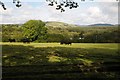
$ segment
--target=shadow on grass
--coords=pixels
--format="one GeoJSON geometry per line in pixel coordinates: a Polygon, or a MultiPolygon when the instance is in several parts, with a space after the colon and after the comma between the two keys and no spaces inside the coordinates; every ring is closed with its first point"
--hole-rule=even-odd
{"type": "Polygon", "coordinates": [[[71,79],[81,79],[100,78],[112,78],[117,79],[120,77],[119,74],[120,74],[119,71],[120,64],[119,60],[120,56],[119,55],[116,51],[105,49],[88,49],[74,48],[56,47],[49,47],[39,48],[35,48],[31,46],[13,45],[3,45],[3,53],[2,51],[3,57],[3,79],[9,79],[7,78],[16,79],[24,79],[29,78],[33,80],[48,78],[54,79],[58,80],[58,79],[62,80],[71,79]]]}

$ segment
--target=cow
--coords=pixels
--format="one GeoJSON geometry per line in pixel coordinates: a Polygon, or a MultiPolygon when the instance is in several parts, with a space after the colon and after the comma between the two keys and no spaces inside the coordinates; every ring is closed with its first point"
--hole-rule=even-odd
{"type": "Polygon", "coordinates": [[[60,42],[61,46],[63,44],[68,45],[72,45],[72,42],[67,40],[61,40],[60,42]]]}
{"type": "Polygon", "coordinates": [[[11,42],[16,42],[16,40],[14,39],[8,39],[10,43],[11,42]]]}
{"type": "Polygon", "coordinates": [[[24,38],[20,40],[22,41],[20,42],[26,43],[30,43],[32,41],[28,38],[24,38]]]}

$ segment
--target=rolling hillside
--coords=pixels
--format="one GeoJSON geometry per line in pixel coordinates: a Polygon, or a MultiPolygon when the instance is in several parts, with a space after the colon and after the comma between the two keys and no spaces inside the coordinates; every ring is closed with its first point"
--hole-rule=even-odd
{"type": "Polygon", "coordinates": [[[113,24],[105,24],[100,23],[96,24],[88,25],[90,26],[99,26],[97,27],[103,26],[107,27],[114,26],[113,24]]]}
{"type": "Polygon", "coordinates": [[[49,21],[51,22],[46,22],[46,26],[49,27],[60,27],[64,28],[73,27],[79,27],[77,26],[72,24],[62,23],[64,22],[59,22],[49,21]]]}
{"type": "Polygon", "coordinates": [[[48,21],[50,22],[46,22],[46,26],[48,27],[52,26],[53,27],[59,27],[63,28],[74,27],[113,27],[118,25],[116,25],[106,23],[105,24],[99,23],[87,25],[80,25],[70,24],[62,22],[48,21]]]}

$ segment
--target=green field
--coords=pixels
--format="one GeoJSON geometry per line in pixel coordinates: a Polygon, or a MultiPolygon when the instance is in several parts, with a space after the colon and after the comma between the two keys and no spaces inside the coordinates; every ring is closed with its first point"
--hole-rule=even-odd
{"type": "Polygon", "coordinates": [[[84,80],[86,77],[87,79],[94,78],[103,78],[105,79],[110,78],[113,80],[118,80],[120,77],[119,66],[120,68],[120,54],[118,44],[112,43],[74,43],[71,45],[61,45],[58,43],[32,43],[28,44],[20,43],[11,43],[5,42],[7,43],[0,43],[2,45],[2,49],[3,73],[3,79],[7,79],[9,78],[17,80],[18,79],[22,80],[28,78],[34,80],[39,80],[47,78],[47,79],[51,78],[52,80],[56,79],[57,80],[76,80],[74,79],[79,80],[77,79],[84,80]]]}

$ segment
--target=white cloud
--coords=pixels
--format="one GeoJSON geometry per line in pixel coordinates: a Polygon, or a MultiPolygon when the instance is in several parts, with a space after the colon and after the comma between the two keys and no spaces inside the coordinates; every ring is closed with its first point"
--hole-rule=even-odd
{"type": "Polygon", "coordinates": [[[66,11],[62,13],[61,12],[56,10],[55,7],[51,7],[47,6],[47,4],[46,3],[42,3],[38,4],[39,3],[34,3],[34,5],[28,3],[24,3],[22,7],[18,9],[19,8],[12,7],[8,8],[7,11],[2,10],[1,12],[0,10],[0,16],[2,13],[2,18],[4,19],[0,20],[0,23],[23,23],[28,20],[33,19],[41,20],[46,21],[59,21],[68,23],[73,24],[82,24],[80,25],[86,24],[103,23],[110,23],[115,24],[119,21],[117,20],[118,18],[118,7],[117,3],[109,3],[103,2],[101,3],[97,2],[95,3],[83,3],[83,4],[81,3],[79,8],[70,10],[67,8],[66,7],[66,11]],[[35,5],[36,4],[38,5],[35,5]]]}
{"type": "Polygon", "coordinates": [[[80,23],[85,23],[85,24],[89,23],[87,24],[98,23],[106,23],[117,24],[118,22],[118,8],[117,3],[100,3],[96,5],[88,8],[85,8],[87,9],[80,13],[83,15],[79,16],[79,20],[76,20],[76,22],[81,21],[80,23]],[[112,6],[109,6],[110,5],[112,6]],[[80,19],[81,18],[83,19],[80,19]]]}
{"type": "Polygon", "coordinates": [[[0,15],[7,15],[5,16],[10,15],[12,14],[12,10],[14,9],[10,8],[7,10],[3,10],[2,6],[1,8],[0,6],[0,15]]]}
{"type": "Polygon", "coordinates": [[[102,2],[118,2],[115,0],[97,0],[95,1],[102,2]]]}

